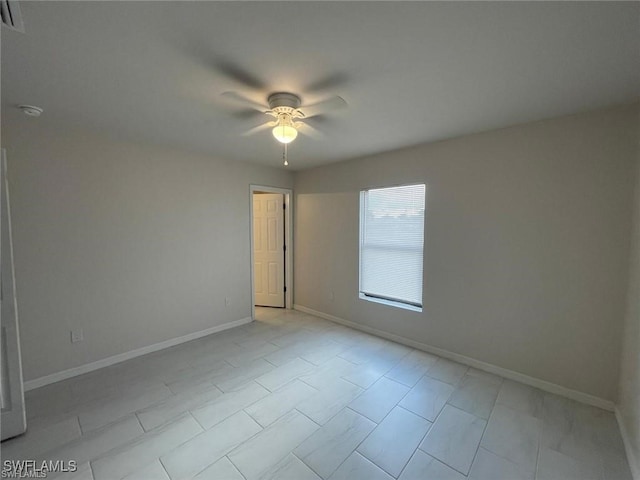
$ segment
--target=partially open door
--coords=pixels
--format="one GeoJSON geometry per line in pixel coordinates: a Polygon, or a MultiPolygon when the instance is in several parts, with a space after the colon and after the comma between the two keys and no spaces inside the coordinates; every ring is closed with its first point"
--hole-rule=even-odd
{"type": "Polygon", "coordinates": [[[3,148],[1,154],[0,179],[0,208],[1,212],[0,261],[0,324],[1,328],[0,347],[1,366],[0,371],[1,439],[4,440],[26,432],[26,424],[22,371],[20,351],[14,276],[10,210],[5,150],[3,148]]]}

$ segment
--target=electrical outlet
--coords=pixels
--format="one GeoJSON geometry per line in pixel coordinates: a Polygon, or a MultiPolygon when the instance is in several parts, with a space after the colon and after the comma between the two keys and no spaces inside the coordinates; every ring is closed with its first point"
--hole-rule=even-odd
{"type": "Polygon", "coordinates": [[[229,297],[225,297],[225,306],[228,307],[231,305],[231,299],[229,297]]]}
{"type": "Polygon", "coordinates": [[[75,330],[71,330],[71,342],[74,343],[80,342],[84,340],[83,334],[83,330],[81,329],[77,329],[75,330]]]}
{"type": "Polygon", "coordinates": [[[331,291],[329,293],[329,298],[332,302],[334,299],[334,293],[335,292],[331,291]]]}

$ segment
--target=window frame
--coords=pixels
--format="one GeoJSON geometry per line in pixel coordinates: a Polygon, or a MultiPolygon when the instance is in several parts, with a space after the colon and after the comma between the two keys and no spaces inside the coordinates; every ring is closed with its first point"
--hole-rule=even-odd
{"type": "Polygon", "coordinates": [[[423,312],[424,306],[424,267],[425,245],[427,185],[421,182],[381,186],[368,187],[360,190],[359,201],[359,235],[358,252],[359,256],[358,261],[358,293],[359,299],[388,306],[394,307],[416,312],[423,312]],[[422,229],[423,227],[422,255],[423,261],[422,269],[421,286],[422,292],[421,296],[422,301],[419,305],[415,302],[410,302],[388,296],[367,294],[362,291],[363,275],[363,252],[366,210],[366,196],[370,190],[388,189],[404,187],[409,187],[412,186],[424,186],[425,193],[424,200],[422,229]]]}

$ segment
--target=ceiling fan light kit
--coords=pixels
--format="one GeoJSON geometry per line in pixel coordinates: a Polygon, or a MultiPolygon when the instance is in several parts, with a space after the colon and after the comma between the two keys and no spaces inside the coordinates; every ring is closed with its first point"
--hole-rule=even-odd
{"type": "Polygon", "coordinates": [[[280,124],[272,129],[272,134],[280,143],[287,144],[291,142],[296,138],[298,134],[297,129],[293,126],[285,124],[280,124]]]}
{"type": "Polygon", "coordinates": [[[283,92],[279,92],[270,95],[267,100],[271,111],[266,113],[276,116],[276,125],[272,131],[273,136],[280,142],[286,144],[292,142],[298,135],[297,127],[293,120],[304,116],[298,109],[301,103],[300,98],[294,94],[283,92]]]}

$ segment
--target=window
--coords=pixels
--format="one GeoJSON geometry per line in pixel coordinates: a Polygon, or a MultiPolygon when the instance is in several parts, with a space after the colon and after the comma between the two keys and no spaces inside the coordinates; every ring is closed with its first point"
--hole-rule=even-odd
{"type": "Polygon", "coordinates": [[[360,192],[360,298],[418,311],[422,311],[424,223],[425,199],[425,184],[365,190],[360,192]]]}

